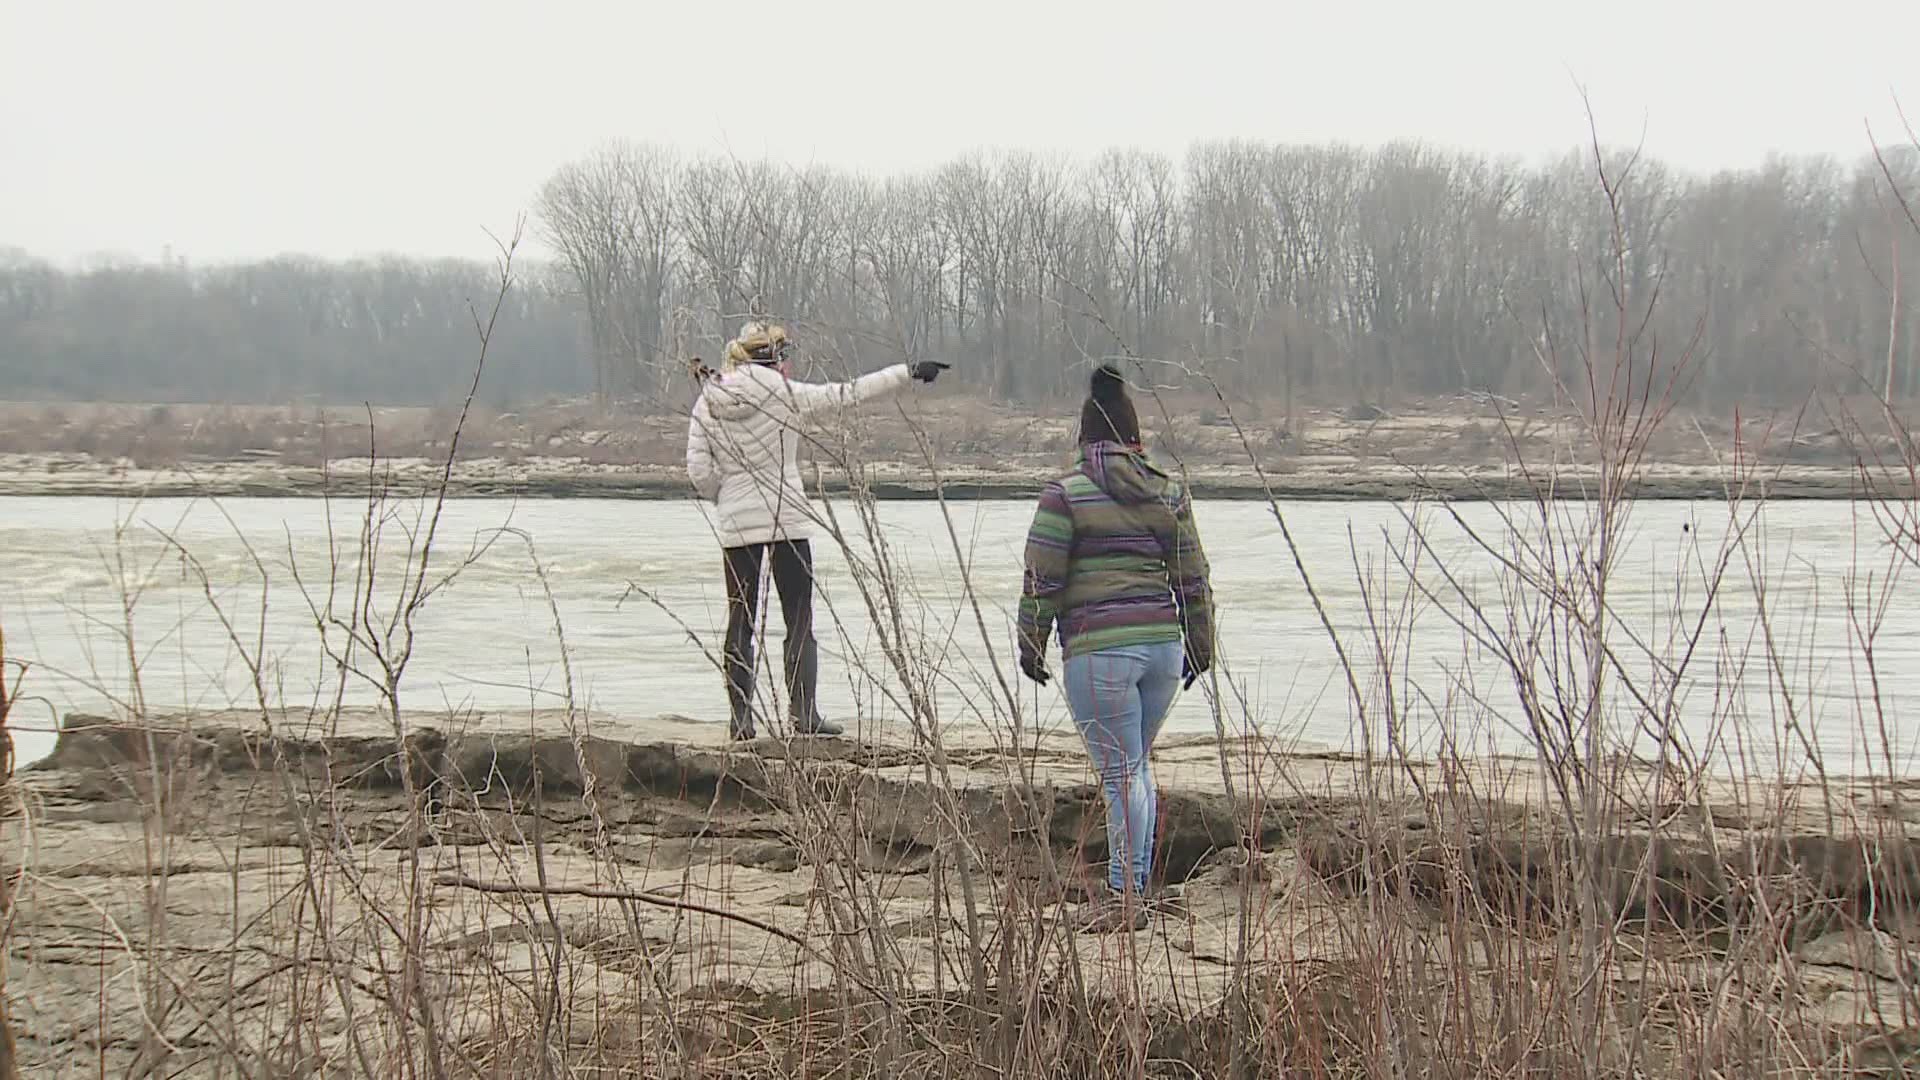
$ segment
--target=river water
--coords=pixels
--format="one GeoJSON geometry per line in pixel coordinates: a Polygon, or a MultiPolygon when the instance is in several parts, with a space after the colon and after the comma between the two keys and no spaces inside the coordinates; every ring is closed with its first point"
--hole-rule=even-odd
{"type": "MultiPolygon", "coordinates": [[[[1584,655],[1537,585],[1500,559],[1540,540],[1538,526],[1508,527],[1519,506],[1409,507],[1386,503],[1299,502],[1280,509],[1360,686],[1361,710],[1270,508],[1254,502],[1211,502],[1197,510],[1219,604],[1223,650],[1236,685],[1220,714],[1231,729],[1256,728],[1289,748],[1355,750],[1393,735],[1423,753],[1451,737],[1467,750],[1530,753],[1528,726],[1507,656],[1531,648],[1578,675],[1584,655]],[[1463,633],[1461,591],[1476,596],[1481,616],[1463,633]]],[[[1694,754],[1754,769],[1792,768],[1813,749],[1832,771],[1909,771],[1915,742],[1897,720],[1920,660],[1920,600],[1866,503],[1783,502],[1734,521],[1723,503],[1650,502],[1632,506],[1610,586],[1610,639],[1619,677],[1605,712],[1615,730],[1640,721],[1650,701],[1694,754]]],[[[260,647],[273,700],[301,706],[336,686],[320,650],[313,608],[326,604],[330,542],[343,580],[355,569],[362,505],[303,499],[160,500],[0,497],[0,617],[10,655],[32,661],[14,723],[23,762],[47,753],[55,713],[127,706],[135,694],[125,630],[129,605],[140,697],[149,711],[245,706],[254,700],[249,667],[222,624],[222,612],[250,654],[260,647]]],[[[725,613],[718,555],[706,512],[692,501],[469,500],[448,504],[429,581],[476,551],[472,563],[421,607],[405,692],[412,707],[517,710],[562,704],[568,684],[547,591],[557,605],[577,701],[614,716],[674,713],[724,723],[726,700],[712,663],[725,613]]],[[[1013,678],[1011,635],[1030,502],[978,501],[948,506],[958,550],[938,503],[883,502],[877,514],[913,655],[928,659],[943,722],[978,723],[997,697],[990,656],[1013,678]],[[960,570],[964,561],[992,649],[983,640],[960,570]]],[[[835,542],[816,540],[824,712],[863,725],[897,719],[900,695],[849,560],[835,542]]],[[[377,613],[389,612],[416,506],[389,517],[376,581],[377,613]]],[[[1176,702],[1169,731],[1212,731],[1217,713],[1199,687],[1176,702]]],[[[1018,683],[1025,707],[1043,728],[1070,724],[1060,693],[1018,683]]],[[[868,538],[841,503],[858,564],[872,565],[868,538]]],[[[366,684],[349,679],[348,701],[373,701],[366,684]]],[[[351,607],[343,581],[335,613],[351,607]]]]}

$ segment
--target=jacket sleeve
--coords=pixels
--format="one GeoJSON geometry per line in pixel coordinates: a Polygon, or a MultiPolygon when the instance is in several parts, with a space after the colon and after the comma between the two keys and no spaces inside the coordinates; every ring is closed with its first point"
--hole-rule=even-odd
{"type": "Polygon", "coordinates": [[[1169,580],[1181,620],[1186,652],[1195,670],[1209,670],[1214,658],[1214,607],[1210,584],[1210,569],[1194,520],[1191,500],[1183,486],[1178,494],[1173,508],[1174,530],[1169,580]]]}
{"type": "Polygon", "coordinates": [[[788,387],[795,408],[802,417],[831,409],[844,407],[901,391],[911,382],[910,367],[900,363],[846,382],[822,383],[788,382],[788,387]]]}
{"type": "Polygon", "coordinates": [[[1045,657],[1058,614],[1058,599],[1066,589],[1070,575],[1074,533],[1071,509],[1062,484],[1056,481],[1049,484],[1042,493],[1026,542],[1022,595],[1018,611],[1019,646],[1022,659],[1045,657]]]}
{"type": "Polygon", "coordinates": [[[721,479],[712,450],[710,435],[711,417],[704,394],[695,404],[689,426],[686,457],[688,474],[693,486],[701,498],[707,501],[716,501],[719,494],[721,479]]]}

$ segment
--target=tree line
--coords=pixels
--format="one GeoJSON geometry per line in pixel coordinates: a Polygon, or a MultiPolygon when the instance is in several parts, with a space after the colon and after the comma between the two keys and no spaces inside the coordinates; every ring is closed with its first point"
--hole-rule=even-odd
{"type": "MultiPolygon", "coordinates": [[[[615,142],[560,167],[536,194],[535,221],[551,262],[528,268],[502,316],[487,386],[501,400],[591,393],[609,402],[670,402],[686,356],[713,352],[740,320],[757,314],[789,321],[832,370],[861,369],[906,357],[941,356],[975,392],[1003,400],[1047,400],[1082,388],[1087,358],[1131,354],[1208,368],[1234,394],[1377,402],[1457,392],[1545,395],[1577,366],[1580,345],[1610,350],[1614,295],[1626,294],[1638,352],[1691,356],[1689,394],[1703,405],[1794,400],[1815,389],[1917,391],[1915,305],[1894,298],[1920,281],[1920,245],[1897,241],[1920,185],[1920,151],[1848,162],[1783,156],[1754,169],[1693,176],[1621,151],[1571,153],[1540,166],[1404,143],[1372,149],[1231,142],[1197,146],[1183,160],[1119,149],[1082,163],[1019,153],[971,155],[922,174],[877,178],[716,158],[684,159],[654,147],[615,142]]],[[[466,302],[490,296],[492,267],[453,261],[392,260],[340,264],[292,258],[231,267],[107,266],[70,274],[22,256],[0,259],[0,375],[14,396],[438,401],[471,367],[474,339],[466,302]]]]}
{"type": "MultiPolygon", "coordinates": [[[[0,251],[0,397],[12,400],[92,400],[176,402],[425,404],[442,402],[468,385],[479,350],[474,311],[485,317],[498,291],[498,268],[474,261],[395,258],[348,262],[292,257],[202,268],[175,261],[166,264],[111,262],[71,272],[18,252],[0,251]]],[[[592,386],[583,330],[565,280],[544,267],[523,266],[497,320],[484,385],[486,395],[500,403],[585,394],[592,386]]]]}

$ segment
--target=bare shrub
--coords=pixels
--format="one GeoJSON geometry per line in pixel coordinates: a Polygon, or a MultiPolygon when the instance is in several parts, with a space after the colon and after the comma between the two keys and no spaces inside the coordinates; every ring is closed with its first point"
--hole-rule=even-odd
{"type": "MultiPolygon", "coordinates": [[[[1580,295],[1582,319],[1530,333],[1580,427],[1533,460],[1517,419],[1489,433],[1532,494],[1508,502],[1409,504],[1382,538],[1386,558],[1309,567],[1282,502],[1267,498],[1289,590],[1314,610],[1339,661],[1332,676],[1354,719],[1354,753],[1302,755],[1252,707],[1233,633],[1202,683],[1213,725],[1167,793],[1163,868],[1186,892],[1146,935],[1091,941],[1057,917],[1100,858],[1099,798],[1080,762],[1049,759],[1031,697],[1009,668],[973,553],[950,514],[937,541],[957,576],[957,615],[936,618],[864,484],[871,417],[811,433],[813,459],[850,477],[852,496],[822,503],[818,528],[849,568],[829,602],[859,606],[873,635],[841,642],[850,674],[908,736],[874,746],[773,737],[749,748],[630,744],[604,735],[579,697],[559,605],[533,539],[505,524],[458,546],[440,533],[447,486],[471,412],[419,437],[442,446],[437,483],[417,499],[395,493],[389,444],[370,417],[365,476],[329,495],[326,556],[250,554],[245,586],[215,575],[188,546],[165,537],[169,565],[195,583],[248,680],[240,726],[197,730],[160,714],[143,694],[134,616],[149,566],[124,534],[108,548],[129,672],[110,721],[66,731],[58,764],[120,798],[131,814],[127,893],[83,895],[29,844],[25,820],[8,835],[24,867],[7,945],[89,966],[102,1020],[67,1043],[34,1042],[45,1063],[137,1075],[492,1077],[900,1076],[1770,1077],[1887,1075],[1909,1068],[1916,981],[1907,937],[1916,875],[1878,620],[1899,578],[1863,565],[1849,603],[1862,686],[1858,738],[1881,755],[1874,774],[1843,778],[1824,760],[1762,549],[1759,454],[1727,451],[1711,529],[1653,600],[1658,635],[1622,615],[1619,553],[1634,524],[1633,494],[1694,359],[1635,335],[1653,298],[1625,287],[1622,205],[1635,175],[1596,147],[1595,165],[1616,258],[1580,295]],[[551,624],[556,681],[528,680],[529,708],[506,725],[433,699],[407,676],[422,613],[480,558],[508,549],[551,624]],[[323,646],[326,693],[286,702],[251,616],[290,591],[323,646]],[[1437,672],[1413,666],[1405,642],[1437,623],[1460,647],[1460,664],[1437,672]],[[1718,599],[1738,586],[1755,599],[1757,626],[1740,634],[1718,599]],[[955,671],[946,642],[977,634],[986,658],[978,670],[955,671]],[[271,831],[286,862],[262,870],[241,827],[271,831]],[[1330,576],[1352,577],[1347,611],[1328,606],[1330,576]],[[778,893],[776,903],[745,911],[739,895],[778,893]],[[371,691],[371,709],[344,705],[349,686],[371,691]],[[1764,669],[1759,690],[1723,674],[1764,669]]],[[[1920,551],[1913,491],[1884,486],[1873,498],[1896,569],[1920,551]]],[[[1260,448],[1204,365],[1136,364],[1210,386],[1247,467],[1269,476],[1260,448]]],[[[942,500],[940,441],[900,409],[942,500]]],[[[1184,445],[1162,401],[1162,445],[1184,445]]],[[[775,715],[780,680],[761,678],[775,715]]]]}

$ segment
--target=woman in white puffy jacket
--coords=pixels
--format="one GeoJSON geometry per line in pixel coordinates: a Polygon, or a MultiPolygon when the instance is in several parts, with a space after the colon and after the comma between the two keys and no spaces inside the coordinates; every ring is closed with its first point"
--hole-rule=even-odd
{"type": "Polygon", "coordinates": [[[933,361],[895,365],[848,382],[815,384],[791,380],[790,339],[783,327],[748,323],[727,347],[724,375],[700,379],[702,391],[692,411],[687,450],[688,475],[701,498],[715,504],[728,601],[725,665],[733,739],[753,739],[754,631],[762,566],[768,560],[785,621],[784,668],[791,716],[798,734],[838,735],[843,729],[821,717],[816,707],[817,645],[812,626],[813,576],[810,542],[815,512],[805,492],[799,466],[800,429],[806,419],[824,411],[899,392],[912,380],[931,383],[947,365],[933,361]]]}

